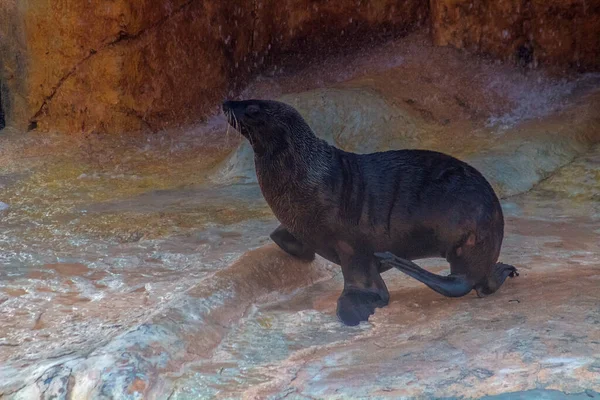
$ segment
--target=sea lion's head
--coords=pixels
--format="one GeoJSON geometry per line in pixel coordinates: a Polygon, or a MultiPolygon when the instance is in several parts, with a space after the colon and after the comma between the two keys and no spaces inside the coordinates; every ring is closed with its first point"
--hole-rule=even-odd
{"type": "Polygon", "coordinates": [[[271,150],[281,150],[299,142],[315,136],[300,114],[291,106],[281,102],[264,100],[246,100],[244,101],[226,101],[222,107],[230,125],[248,139],[255,152],[263,152],[271,150]]]}

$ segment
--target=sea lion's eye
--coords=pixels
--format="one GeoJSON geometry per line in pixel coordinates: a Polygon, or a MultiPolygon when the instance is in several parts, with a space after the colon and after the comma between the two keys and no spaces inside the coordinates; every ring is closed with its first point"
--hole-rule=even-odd
{"type": "Polygon", "coordinates": [[[260,112],[260,107],[257,105],[253,104],[248,106],[247,107],[245,111],[247,115],[251,116],[255,116],[259,114],[260,112]]]}

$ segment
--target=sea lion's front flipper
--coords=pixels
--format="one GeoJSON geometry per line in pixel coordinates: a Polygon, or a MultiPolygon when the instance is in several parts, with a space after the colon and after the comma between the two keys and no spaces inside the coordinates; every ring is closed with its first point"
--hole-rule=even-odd
{"type": "Polygon", "coordinates": [[[398,257],[388,251],[384,253],[375,253],[375,256],[379,259],[381,263],[389,265],[420,281],[435,291],[447,297],[460,297],[466,295],[473,289],[473,285],[464,276],[442,276],[434,274],[420,267],[411,261],[398,257]]]}
{"type": "Polygon", "coordinates": [[[313,261],[315,258],[315,250],[304,244],[290,233],[285,226],[279,225],[270,235],[270,237],[282,250],[291,255],[306,261],[313,261]]]}
{"type": "Polygon", "coordinates": [[[368,292],[355,289],[344,290],[344,291],[338,300],[336,313],[338,317],[345,325],[352,326],[358,325],[362,321],[368,321],[368,318],[374,313],[376,308],[384,306],[380,296],[376,293],[368,292]]]}
{"type": "Polygon", "coordinates": [[[357,325],[362,321],[367,321],[370,315],[374,313],[376,308],[380,308],[386,306],[389,302],[389,292],[379,272],[379,263],[372,255],[362,254],[353,254],[353,249],[346,244],[343,244],[347,251],[340,254],[342,271],[344,278],[344,289],[338,300],[337,307],[337,317],[345,324],[351,326],[357,325]]]}

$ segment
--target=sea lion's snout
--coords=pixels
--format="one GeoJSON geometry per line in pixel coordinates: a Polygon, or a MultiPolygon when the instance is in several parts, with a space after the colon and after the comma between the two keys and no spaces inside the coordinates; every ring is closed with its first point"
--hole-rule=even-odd
{"type": "Polygon", "coordinates": [[[227,100],[229,101],[225,101],[222,105],[222,109],[225,114],[227,114],[231,111],[232,111],[234,107],[236,102],[227,100]]]}

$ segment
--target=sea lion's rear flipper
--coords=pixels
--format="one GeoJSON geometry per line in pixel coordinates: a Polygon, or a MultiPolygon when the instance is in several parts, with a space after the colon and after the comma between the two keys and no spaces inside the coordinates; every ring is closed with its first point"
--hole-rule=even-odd
{"type": "Polygon", "coordinates": [[[375,256],[379,259],[382,264],[386,264],[393,267],[418,280],[437,292],[448,297],[460,297],[466,295],[473,289],[473,285],[464,277],[460,276],[440,276],[432,273],[420,267],[411,261],[398,257],[388,251],[384,253],[375,253],[375,256]]]}
{"type": "Polygon", "coordinates": [[[283,250],[287,253],[300,259],[307,261],[313,261],[315,258],[315,253],[314,249],[310,248],[295,237],[289,232],[285,226],[280,225],[270,234],[270,238],[283,250]]]}
{"type": "Polygon", "coordinates": [[[507,264],[501,263],[496,263],[494,267],[493,273],[488,277],[481,283],[475,286],[475,288],[479,297],[484,297],[493,293],[499,288],[508,277],[512,278],[514,277],[518,277],[519,273],[516,267],[507,264]]]}

